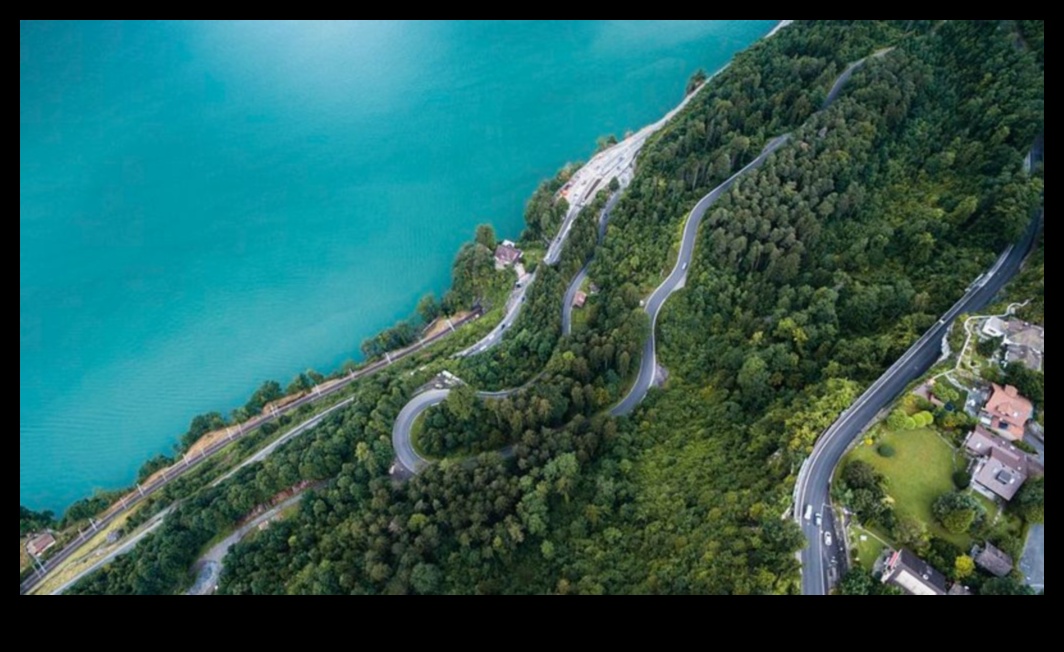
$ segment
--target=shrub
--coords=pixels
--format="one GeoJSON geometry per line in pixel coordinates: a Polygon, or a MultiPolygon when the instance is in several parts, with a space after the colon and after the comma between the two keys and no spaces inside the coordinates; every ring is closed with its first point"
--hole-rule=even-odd
{"type": "Polygon", "coordinates": [[[962,534],[970,531],[983,514],[982,508],[973,497],[964,493],[957,492],[941,496],[933,505],[933,512],[937,520],[952,534],[962,534]]]}
{"type": "Polygon", "coordinates": [[[891,446],[887,444],[883,444],[878,447],[877,452],[881,457],[889,459],[894,457],[896,453],[895,449],[891,446]]]}
{"type": "Polygon", "coordinates": [[[961,491],[968,489],[971,484],[971,476],[965,471],[961,470],[954,473],[952,477],[955,487],[961,491]]]}
{"type": "Polygon", "coordinates": [[[887,421],[887,424],[891,431],[896,431],[905,429],[908,416],[904,411],[899,409],[892,412],[887,421]]]}
{"type": "Polygon", "coordinates": [[[932,413],[924,411],[916,414],[913,418],[916,428],[926,428],[933,424],[935,419],[932,413]]]}

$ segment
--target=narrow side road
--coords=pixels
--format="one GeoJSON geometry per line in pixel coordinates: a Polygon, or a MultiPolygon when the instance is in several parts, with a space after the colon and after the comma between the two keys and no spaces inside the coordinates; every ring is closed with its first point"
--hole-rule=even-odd
{"type": "MultiPolygon", "coordinates": [[[[568,336],[572,334],[572,326],[573,304],[576,294],[587,279],[591,262],[589,262],[571,282],[563,300],[563,335],[568,336]]],[[[600,243],[604,239],[611,213],[623,193],[619,191],[610,197],[600,216],[598,239],[600,243]]]]}
{"type": "Polygon", "coordinates": [[[62,595],[68,590],[85,578],[109,564],[115,559],[128,553],[135,548],[137,544],[160,527],[172,509],[168,508],[155,516],[137,532],[125,541],[117,548],[106,555],[81,572],[54,591],[49,595],[56,596],[62,595]]]}
{"type": "Polygon", "coordinates": [[[572,281],[563,299],[563,336],[570,336],[572,333],[572,319],[576,294],[580,289],[588,278],[589,265],[582,269],[572,281]]]}
{"type": "Polygon", "coordinates": [[[224,560],[231,549],[246,537],[250,533],[264,523],[268,522],[281,512],[299,503],[304,497],[300,494],[285,501],[242,527],[218,544],[210,549],[195,565],[200,568],[195,584],[185,595],[192,596],[204,596],[211,595],[215,592],[222,573],[224,560]]]}

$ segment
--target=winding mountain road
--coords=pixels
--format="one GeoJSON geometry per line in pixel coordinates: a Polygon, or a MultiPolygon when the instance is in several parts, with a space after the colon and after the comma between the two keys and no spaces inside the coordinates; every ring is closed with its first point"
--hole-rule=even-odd
{"type": "MultiPolygon", "coordinates": [[[[612,417],[628,416],[645,398],[656,379],[658,366],[656,355],[656,323],[662,307],[671,295],[685,286],[700,226],[706,213],[740,178],[757,169],[776,151],[790,140],[791,134],[787,133],[769,141],[758,157],[702,198],[691,212],[685,225],[679,255],[672,271],[662,284],[657,287],[646,302],[645,310],[651,321],[650,335],[645,343],[639,370],[635,383],[624,399],[609,412],[612,417]]],[[[411,430],[416,419],[428,409],[443,402],[449,393],[445,390],[435,390],[417,396],[402,410],[393,430],[393,443],[401,465],[411,472],[418,473],[430,464],[413,450],[411,430]]],[[[834,84],[822,109],[826,111],[837,98],[848,80],[870,58],[880,58],[892,50],[886,49],[849,65],[834,84]]],[[[563,311],[563,330],[566,335],[571,334],[571,305],[573,296],[586,277],[586,268],[571,283],[564,300],[563,311]]],[[[657,130],[687,103],[685,102],[662,121],[644,130],[648,135],[657,130]]],[[[811,548],[817,547],[821,542],[818,532],[810,534],[811,548]]],[[[563,240],[572,222],[568,220],[558,236],[563,240]]],[[[600,222],[600,232],[606,226],[600,222]]],[[[825,555],[820,550],[818,559],[825,555]]],[[[624,180],[625,184],[630,182],[630,177],[624,180]]],[[[646,141],[644,136],[639,145],[646,141]]]]}
{"type": "MultiPolygon", "coordinates": [[[[570,207],[557,233],[549,245],[543,263],[551,267],[558,263],[574,222],[587,203],[612,179],[617,179],[623,189],[627,187],[634,176],[636,160],[643,147],[651,136],[660,130],[688,104],[707,84],[703,83],[660,120],[645,127],[635,134],[597,154],[574,174],[568,183],[567,196],[570,202],[570,207]]],[[[524,297],[535,279],[534,275],[515,288],[508,300],[505,318],[484,338],[454,357],[461,358],[478,355],[494,348],[502,341],[506,333],[516,321],[525,302],[524,297]]],[[[614,205],[620,194],[616,193],[611,199],[614,205]]],[[[604,225],[600,225],[600,229],[604,234],[604,225]]]]}
{"type": "Polygon", "coordinates": [[[675,266],[669,276],[652,294],[645,307],[645,311],[650,318],[651,326],[650,334],[645,343],[638,376],[628,395],[611,411],[611,415],[616,417],[628,415],[642,402],[654,383],[657,370],[656,347],[656,324],[661,309],[669,297],[685,285],[700,226],[706,212],[742,177],[761,166],[777,149],[789,141],[791,135],[787,134],[776,138],[769,142],[757,158],[700,200],[689,216],[685,226],[679,255],[675,266]]]}
{"type": "MultiPolygon", "coordinates": [[[[657,370],[655,329],[657,317],[666,300],[685,284],[700,224],[706,212],[739,178],[762,165],[767,158],[790,139],[790,133],[771,140],[757,158],[700,200],[691,213],[685,226],[679,258],[671,274],[652,294],[645,307],[652,324],[651,333],[645,344],[639,372],[634,385],[626,397],[610,411],[611,416],[627,416],[642,402],[654,382],[657,370]]],[[[400,465],[411,473],[417,474],[431,464],[414,450],[412,442],[412,428],[418,417],[447,398],[450,390],[431,390],[414,397],[402,410],[393,428],[393,445],[400,465]]],[[[601,162],[606,156],[622,152],[620,162],[606,167],[607,173],[621,171],[617,177],[623,189],[629,185],[634,175],[635,157],[650,136],[662,128],[687,105],[690,100],[708,84],[703,84],[660,121],[645,128],[627,140],[601,153],[579,172],[589,171],[600,174],[603,169],[601,162]]],[[[544,261],[549,264],[558,260],[562,246],[581,207],[579,201],[570,210],[544,261]]],[[[571,334],[571,302],[586,275],[586,267],[569,286],[563,305],[563,333],[571,334]]],[[[501,324],[491,335],[458,356],[463,357],[485,351],[500,342],[505,329],[501,324]]],[[[604,236],[609,214],[621,194],[616,192],[608,204],[600,223],[600,238],[604,236]]],[[[576,186],[578,194],[597,189],[597,184],[589,186],[585,179],[570,185],[571,190],[576,186]]],[[[839,79],[844,83],[867,58],[849,66],[839,79]]],[[[832,90],[832,102],[842,85],[837,81],[832,90]]],[[[523,303],[517,302],[517,312],[523,303]]]]}
{"type": "MultiPolygon", "coordinates": [[[[572,332],[572,319],[575,296],[587,279],[591,263],[589,261],[571,282],[563,300],[563,336],[570,336],[572,332]]],[[[619,200],[622,194],[619,190],[610,197],[600,216],[599,223],[598,239],[600,243],[604,239],[611,212],[619,200]]]]}
{"type": "MultiPolygon", "coordinates": [[[[413,445],[413,427],[419,417],[428,410],[444,402],[450,395],[451,389],[434,388],[418,394],[406,404],[398,416],[393,427],[392,441],[399,465],[408,472],[416,475],[433,463],[419,455],[413,445]]],[[[484,400],[503,400],[529,388],[539,381],[543,374],[542,372],[520,387],[498,391],[480,391],[476,393],[477,398],[484,400]]]]}
{"type": "Polygon", "coordinates": [[[450,394],[450,390],[430,390],[414,397],[400,412],[393,427],[393,433],[392,442],[400,465],[410,473],[417,474],[432,464],[414,450],[412,433],[413,426],[419,417],[427,410],[444,402],[450,394]]]}
{"type": "MultiPolygon", "coordinates": [[[[701,222],[708,209],[744,175],[761,166],[769,156],[790,139],[789,134],[774,139],[768,143],[758,157],[703,198],[692,211],[686,224],[679,258],[673,271],[663,284],[656,290],[645,308],[653,323],[668,297],[684,285],[701,222]]],[[[413,425],[424,412],[444,402],[450,394],[450,389],[433,389],[415,396],[401,411],[393,427],[393,444],[399,464],[410,473],[418,474],[432,463],[416,453],[412,440],[413,425]]],[[[636,383],[628,395],[610,414],[617,416],[629,414],[645,397],[653,382],[656,365],[656,344],[653,332],[645,344],[643,360],[636,383]]],[[[563,305],[563,325],[566,336],[571,333],[571,306],[573,297],[586,277],[587,267],[577,275],[566,294],[563,305]]],[[[609,214],[619,198],[619,192],[607,204],[600,219],[600,234],[604,234],[609,214]]],[[[478,393],[478,397],[486,399],[505,398],[521,389],[478,393]]]]}

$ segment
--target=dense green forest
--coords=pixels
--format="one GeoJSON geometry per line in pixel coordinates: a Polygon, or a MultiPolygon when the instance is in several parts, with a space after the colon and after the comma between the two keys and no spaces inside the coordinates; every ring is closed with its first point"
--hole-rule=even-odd
{"type": "Polygon", "coordinates": [[[54,522],[54,515],[50,512],[37,513],[30,510],[23,506],[20,506],[20,539],[31,533],[39,532],[52,526],[54,522]]]}
{"type": "Polygon", "coordinates": [[[1044,300],[1044,234],[1039,239],[1037,246],[1025,268],[1014,282],[1011,291],[1011,296],[1021,301],[1030,301],[1029,305],[1020,310],[1019,316],[1032,323],[1044,325],[1045,321],[1044,300]]]}
{"type": "MultiPolygon", "coordinates": [[[[452,369],[479,390],[535,383],[506,401],[478,401],[471,391],[458,392],[425,423],[429,444],[440,455],[476,453],[512,443],[507,452],[446,460],[403,484],[389,478],[391,429],[396,416],[423,379],[389,371],[360,383],[354,404],[264,462],[181,504],[157,534],[76,588],[81,593],[170,593],[190,584],[189,567],[206,544],[274,495],[305,480],[325,484],[305,498],[299,513],[237,546],[227,559],[222,594],[632,593],[787,594],[798,592],[799,530],[785,519],[797,469],[819,434],[944,311],[1025,226],[1041,197],[1041,180],[1023,173],[1023,157],[1043,127],[1043,76],[1037,53],[1016,38],[1037,30],[1011,21],[801,21],[740,55],[643,152],[635,179],[617,206],[605,241],[596,248],[595,214],[582,215],[559,268],[542,267],[521,319],[497,351],[452,369]],[[768,139],[790,131],[794,138],[759,170],[743,179],[706,215],[686,289],[669,301],[660,321],[659,355],[671,378],[628,419],[604,416],[631,383],[649,327],[640,302],[671,265],[683,218],[699,198],[756,156],[768,139]],[[592,252],[591,278],[603,291],[587,308],[587,324],[569,337],[561,337],[561,295],[592,252]],[[867,62],[828,110],[818,110],[845,65],[887,48],[893,51],[867,62]]],[[[527,240],[544,240],[561,222],[549,184],[529,202],[527,240]]],[[[456,302],[474,296],[488,247],[476,243],[460,255],[455,281],[456,302]]],[[[872,590],[856,577],[853,590],[872,590]]]]}

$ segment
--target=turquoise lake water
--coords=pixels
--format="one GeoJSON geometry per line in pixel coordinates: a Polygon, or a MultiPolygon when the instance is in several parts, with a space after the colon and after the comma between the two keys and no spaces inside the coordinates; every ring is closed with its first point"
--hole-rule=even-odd
{"type": "Polygon", "coordinates": [[[360,341],[412,312],[420,296],[447,288],[451,260],[478,223],[491,221],[503,237],[520,234],[524,204],[537,184],[567,162],[588,157],[599,136],[643,127],[677,104],[689,75],[699,67],[712,71],[771,30],[778,21],[482,21],[470,22],[20,23],[20,505],[58,510],[96,489],[126,486],[147,457],[170,450],[194,414],[215,410],[228,414],[265,379],[287,380],[308,366],[326,372],[357,356],[360,341]]]}

